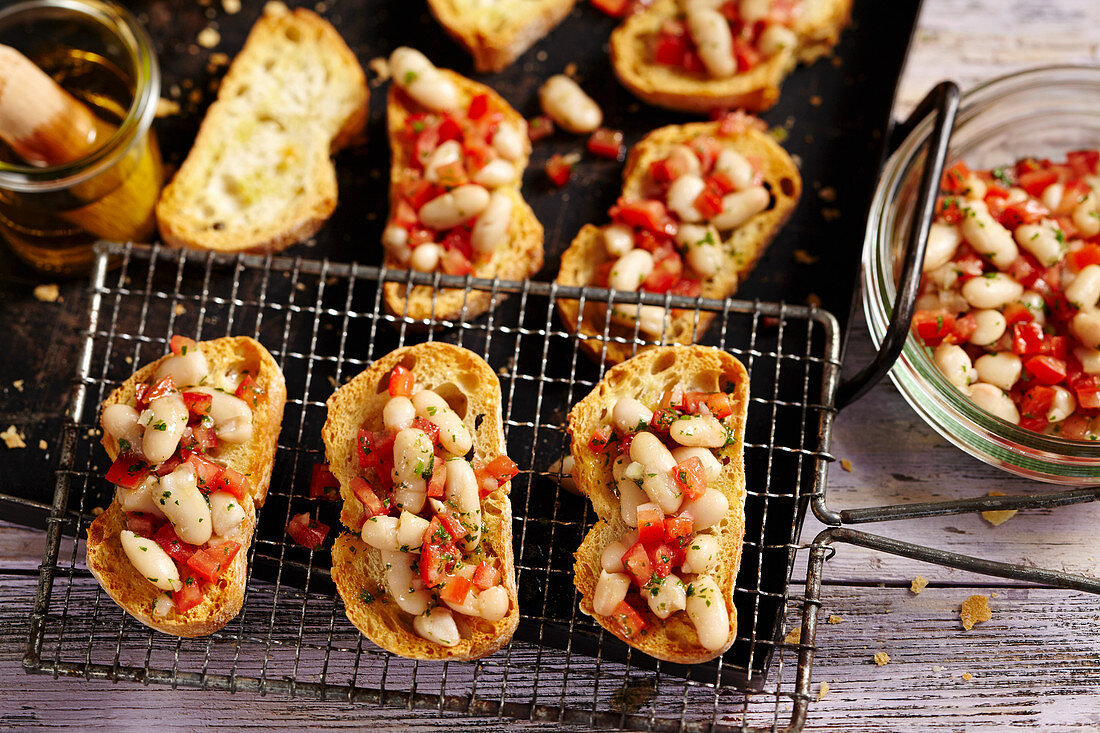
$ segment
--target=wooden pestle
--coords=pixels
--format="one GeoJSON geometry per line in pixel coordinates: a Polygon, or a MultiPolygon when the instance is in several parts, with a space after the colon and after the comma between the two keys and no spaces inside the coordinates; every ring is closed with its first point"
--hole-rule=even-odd
{"type": "MultiPolygon", "coordinates": [[[[20,52],[8,46],[0,45],[0,138],[17,154],[33,166],[55,166],[79,160],[106,143],[117,128],[102,120],[20,52]]],[[[59,215],[98,237],[122,241],[144,238],[153,231],[153,207],[160,190],[161,176],[159,156],[150,138],[135,154],[142,157],[129,165],[116,166],[86,183],[73,187],[73,195],[92,201],[87,206],[58,212],[59,215]]]]}

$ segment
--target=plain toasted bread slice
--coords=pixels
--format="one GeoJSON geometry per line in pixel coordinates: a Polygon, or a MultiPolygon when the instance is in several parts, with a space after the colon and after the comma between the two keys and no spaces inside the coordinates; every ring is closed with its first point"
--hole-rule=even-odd
{"type": "Polygon", "coordinates": [[[333,212],[337,201],[336,173],[330,155],[361,137],[367,117],[368,95],[364,72],[355,56],[331,24],[307,9],[288,10],[282,3],[270,2],[251,32],[243,49],[234,60],[200,128],[195,144],[176,176],[163,192],[156,210],[160,233],[166,244],[227,252],[276,252],[314,235],[333,212]]]}
{"type": "MultiPolygon", "coordinates": [[[[506,241],[497,246],[488,259],[475,261],[471,275],[475,277],[524,280],[539,270],[543,262],[543,227],[520,193],[520,185],[529,159],[530,149],[526,120],[492,89],[449,70],[438,70],[453,81],[459,92],[459,107],[465,109],[474,95],[487,94],[490,112],[499,112],[520,131],[524,146],[522,158],[516,161],[517,174],[515,183],[499,190],[508,190],[514,201],[511,223],[506,241]]],[[[490,307],[493,297],[490,292],[434,288],[422,285],[413,286],[411,292],[403,283],[387,282],[384,286],[385,305],[391,314],[420,321],[427,319],[450,320],[475,318],[490,307]]],[[[390,87],[387,108],[388,130],[391,152],[390,205],[392,211],[396,197],[414,172],[410,162],[412,151],[402,140],[408,115],[425,111],[395,84],[390,87]]],[[[386,250],[385,267],[400,269],[404,266],[386,250]]],[[[497,303],[505,297],[497,294],[497,303]]]]}
{"type": "Polygon", "coordinates": [[[742,364],[730,354],[707,346],[671,346],[652,349],[610,369],[593,390],[572,409],[568,418],[574,464],[573,477],[578,489],[592,501],[598,519],[574,555],[574,583],[581,594],[580,609],[625,642],[658,659],[682,663],[696,663],[711,659],[727,650],[736,636],[737,616],[732,596],[740,564],[744,532],[745,475],[744,471],[743,442],[749,394],[748,376],[742,364]],[[686,612],[679,612],[662,621],[646,607],[641,614],[648,625],[646,633],[633,639],[626,638],[607,618],[594,613],[592,599],[601,568],[601,554],[607,545],[632,529],[622,519],[610,464],[606,454],[594,454],[587,445],[595,430],[606,424],[617,399],[630,396],[653,408],[677,384],[686,391],[729,392],[734,399],[734,413],[725,421],[735,440],[715,453],[725,465],[719,478],[707,486],[721,490],[729,502],[729,514],[718,526],[719,561],[713,574],[730,615],[731,636],[725,648],[711,651],[699,645],[698,636],[686,612]]]}
{"type": "MultiPolygon", "coordinates": [[[[729,265],[702,282],[701,297],[723,299],[732,295],[794,210],[801,192],[801,179],[793,160],[773,138],[749,125],[742,130],[723,133],[720,122],[666,126],[653,131],[632,148],[624,169],[623,198],[644,198],[645,179],[652,163],[666,156],[674,145],[687,142],[700,135],[710,135],[746,156],[753,156],[761,161],[764,181],[773,196],[772,205],[733,230],[722,244],[729,265]]],[[[634,353],[635,327],[613,319],[608,329],[610,340],[604,341],[607,305],[587,300],[583,313],[579,313],[579,301],[560,299],[556,303],[565,328],[585,335],[580,345],[597,360],[606,347],[605,361],[612,364],[625,360],[634,353]],[[626,339],[628,343],[619,343],[616,338],[626,339]]],[[[557,282],[563,285],[581,286],[591,283],[599,266],[612,259],[602,243],[599,226],[585,225],[562,256],[557,282]]],[[[673,310],[666,320],[663,339],[667,343],[691,344],[704,333],[714,317],[714,313],[673,310]]],[[[653,338],[639,331],[641,339],[653,338]]]]}
{"type": "Polygon", "coordinates": [[[499,378],[489,365],[473,352],[449,344],[434,342],[398,349],[381,358],[333,394],[327,402],[328,414],[322,433],[331,470],[340,482],[343,502],[341,521],[351,532],[337,537],[332,550],[332,577],[343,600],[349,620],[375,644],[395,654],[416,659],[477,659],[496,651],[511,639],[519,620],[512,542],[512,517],[508,481],[482,499],[483,543],[489,556],[501,560],[502,581],[511,603],[509,613],[496,623],[455,614],[463,639],[454,647],[442,647],[415,634],[410,617],[388,598],[381,552],[363,542],[359,534],[364,518],[363,507],[349,487],[358,474],[357,440],[360,428],[377,431],[383,430],[382,410],[389,399],[387,388],[390,372],[398,363],[413,371],[417,385],[437,391],[458,413],[473,437],[474,459],[505,455],[499,378]]]}
{"type": "MultiPolygon", "coordinates": [[[[252,496],[241,501],[247,518],[239,529],[245,540],[230,566],[215,583],[208,585],[201,603],[183,614],[174,609],[166,616],[153,616],[153,604],[162,593],[135,570],[120,544],[119,533],[126,528],[125,512],[116,500],[88,527],[86,565],[112,599],[128,613],[145,625],[168,634],[188,638],[208,635],[221,628],[239,613],[244,599],[249,547],[256,527],[256,508],[263,505],[270,482],[286,396],[285,381],[278,365],[262,345],[249,337],[227,337],[197,344],[207,359],[211,373],[233,373],[249,371],[262,391],[253,410],[253,440],[243,444],[226,443],[214,458],[219,462],[247,475],[252,489],[252,496]]],[[[102,407],[114,404],[134,404],[136,387],[150,380],[166,356],[140,369],[109,396],[102,407]]],[[[119,443],[104,429],[102,443],[112,461],[119,456],[119,443]]]]}
{"type": "Polygon", "coordinates": [[[658,0],[641,12],[630,16],[612,33],[610,50],[613,69],[622,84],[645,102],[667,108],[690,112],[708,112],[712,110],[741,108],[751,111],[767,110],[778,100],[781,83],[799,62],[808,63],[829,52],[836,44],[850,14],[851,0],[803,0],[800,5],[801,12],[791,28],[798,40],[797,46],[784,49],[746,72],[721,79],[714,78],[705,72],[692,72],[682,68],[658,64],[652,59],[659,32],[665,22],[683,15],[678,0],[658,0]]]}
{"type": "Polygon", "coordinates": [[[427,0],[432,13],[448,34],[472,54],[477,72],[497,72],[503,70],[563,20],[573,8],[576,0],[513,0],[485,3],[478,0],[427,0]]]}

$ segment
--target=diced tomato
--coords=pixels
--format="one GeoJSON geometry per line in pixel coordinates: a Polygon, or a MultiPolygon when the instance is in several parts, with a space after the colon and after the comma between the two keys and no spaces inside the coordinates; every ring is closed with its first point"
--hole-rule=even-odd
{"type": "Polygon", "coordinates": [[[487,561],[482,560],[477,567],[474,573],[472,580],[474,585],[481,590],[485,590],[496,585],[498,581],[499,574],[497,569],[487,561]]]}
{"type": "Polygon", "coordinates": [[[679,515],[665,518],[666,544],[675,551],[685,552],[694,537],[694,520],[689,513],[684,512],[679,515]]]}
{"type": "Polygon", "coordinates": [[[1071,214],[1074,210],[1091,192],[1091,187],[1083,181],[1075,180],[1065,184],[1061,200],[1054,213],[1064,215],[1071,214]]]}
{"type": "Polygon", "coordinates": [[[637,508],[637,524],[639,535],[639,540],[648,547],[652,547],[663,542],[665,538],[665,531],[664,512],[658,504],[651,502],[641,504],[637,508]]]}
{"type": "Polygon", "coordinates": [[[456,552],[453,544],[444,545],[428,543],[426,531],[425,540],[421,550],[419,570],[421,578],[430,589],[444,582],[457,561],[456,552]]]}
{"type": "Polygon", "coordinates": [[[737,63],[737,73],[743,73],[752,69],[759,65],[762,58],[761,52],[752,44],[739,37],[733,38],[733,53],[737,63]]]}
{"type": "Polygon", "coordinates": [[[1035,418],[1042,417],[1044,420],[1053,402],[1055,391],[1051,386],[1036,385],[1027,390],[1024,394],[1019,405],[1021,415],[1025,418],[1035,418]]]}
{"type": "Polygon", "coordinates": [[[1019,256],[1009,265],[1008,272],[1016,281],[1022,284],[1026,287],[1030,287],[1034,282],[1042,273],[1042,267],[1029,253],[1021,252],[1019,256]]]}
{"type": "Polygon", "coordinates": [[[1067,353],[1067,338],[1064,336],[1047,336],[1044,340],[1042,351],[1043,354],[1059,360],[1065,360],[1067,353]]]}
{"type": "Polygon", "coordinates": [[[475,474],[478,484],[479,497],[483,499],[495,491],[499,488],[499,482],[485,471],[484,465],[479,462],[474,465],[475,474]]]}
{"type": "Polygon", "coordinates": [[[493,155],[492,149],[490,145],[476,138],[470,138],[469,136],[463,144],[463,158],[465,165],[464,169],[468,177],[472,177],[479,171],[492,159],[493,155]]]}
{"type": "Polygon", "coordinates": [[[157,466],[153,472],[159,477],[163,477],[172,473],[183,461],[183,451],[179,451],[168,459],[157,466]]]}
{"type": "Polygon", "coordinates": [[[1006,324],[1010,326],[1016,323],[1025,323],[1034,320],[1034,315],[1027,306],[1022,303],[1016,301],[1005,305],[1002,311],[1006,324]]]}
{"type": "Polygon", "coordinates": [[[1024,201],[1005,206],[998,219],[1003,225],[1011,230],[1023,224],[1035,223],[1051,213],[1049,209],[1036,199],[1030,198],[1024,201]]]}
{"type": "Polygon", "coordinates": [[[518,465],[506,455],[498,455],[489,461],[485,468],[486,472],[493,477],[500,483],[504,483],[510,480],[519,473],[518,465]]]}
{"type": "Polygon", "coordinates": [[[673,553],[669,547],[662,543],[654,549],[651,557],[651,561],[653,573],[657,578],[665,578],[670,574],[674,561],[674,557],[673,553]]]}
{"type": "Polygon", "coordinates": [[[1098,162],[1100,162],[1100,151],[1094,150],[1080,150],[1067,152],[1067,163],[1072,169],[1075,176],[1081,178],[1087,175],[1093,175],[1097,173],[1098,162]]]}
{"type": "Polygon", "coordinates": [[[963,220],[964,216],[957,197],[942,197],[937,200],[936,210],[940,219],[949,224],[956,224],[963,220]]]}
{"type": "Polygon", "coordinates": [[[195,475],[198,488],[205,494],[212,493],[219,484],[220,479],[226,468],[206,458],[202,454],[192,453],[187,460],[195,475]]]}
{"type": "Polygon", "coordinates": [[[1035,432],[1044,432],[1049,424],[1049,420],[1044,416],[1032,418],[1022,416],[1018,424],[1021,428],[1035,432]]]}
{"type": "Polygon", "coordinates": [[[674,295],[689,297],[698,297],[701,293],[702,284],[700,281],[690,277],[682,277],[673,287],[670,292],[674,295]]]}
{"type": "Polygon", "coordinates": [[[314,549],[321,545],[325,539],[329,530],[328,526],[316,520],[312,519],[307,512],[293,516],[286,528],[287,532],[296,543],[310,549],[314,549]]]}
{"type": "Polygon", "coordinates": [[[1013,327],[1013,353],[1022,356],[1041,353],[1044,339],[1043,327],[1036,323],[1029,322],[1027,323],[1016,323],[1013,327]]]}
{"type": "Polygon", "coordinates": [[[186,564],[198,548],[179,539],[171,523],[166,521],[157,531],[152,539],[177,563],[186,564]]]}
{"type": "Polygon", "coordinates": [[[1036,198],[1040,197],[1045,189],[1050,185],[1058,181],[1058,177],[1057,172],[1049,169],[1041,169],[1039,170],[1031,171],[1018,175],[1017,182],[1020,187],[1026,190],[1028,194],[1036,198]]]}
{"type": "Polygon", "coordinates": [[[439,428],[436,424],[425,418],[418,416],[412,422],[411,427],[426,433],[433,444],[439,444],[439,428]]]}
{"type": "Polygon", "coordinates": [[[196,340],[177,334],[172,336],[169,342],[169,346],[172,353],[177,356],[186,354],[192,349],[197,348],[196,340]]]}
{"type": "Polygon", "coordinates": [[[697,51],[691,46],[686,46],[681,61],[681,66],[687,71],[693,73],[701,73],[706,71],[706,67],[697,51]]]}
{"type": "Polygon", "coordinates": [[[135,489],[142,484],[150,472],[150,467],[144,460],[134,453],[124,452],[118,456],[107,473],[106,480],[113,484],[128,489],[135,489]]]}
{"type": "Polygon", "coordinates": [[[706,178],[705,184],[708,190],[713,191],[721,196],[731,192],[736,188],[731,178],[727,173],[720,171],[716,171],[706,178]]]}
{"type": "Polygon", "coordinates": [[[411,184],[411,188],[406,192],[406,199],[410,205],[415,211],[419,211],[424,205],[433,200],[444,193],[442,189],[430,181],[419,180],[411,184]]]}
{"type": "Polygon", "coordinates": [[[225,467],[219,476],[216,483],[215,491],[226,491],[231,493],[239,499],[243,499],[251,494],[251,487],[248,477],[244,474],[232,468],[225,467]]]}
{"type": "Polygon", "coordinates": [[[716,392],[707,396],[706,401],[707,406],[712,415],[720,420],[733,414],[735,406],[735,400],[731,395],[720,392],[716,392]]]}
{"type": "Polygon", "coordinates": [[[706,473],[701,461],[698,457],[693,456],[675,465],[671,471],[674,481],[684,495],[685,500],[693,500],[703,495],[706,491],[706,473]]]}
{"type": "Polygon", "coordinates": [[[913,316],[912,328],[927,346],[934,347],[940,345],[945,337],[951,332],[954,326],[955,317],[951,314],[944,311],[918,310],[913,316]]]}
{"type": "Polygon", "coordinates": [[[659,253],[654,257],[656,261],[652,270],[642,285],[642,289],[648,292],[659,293],[666,293],[681,279],[683,272],[683,262],[679,254],[670,249],[659,253]]]}
{"type": "Polygon", "coordinates": [[[672,423],[679,417],[679,413],[673,409],[663,408],[654,411],[653,416],[650,422],[650,428],[659,436],[667,436],[672,423]]]}
{"type": "Polygon", "coordinates": [[[1091,409],[1095,409],[1100,408],[1100,377],[1095,376],[1091,376],[1077,381],[1074,386],[1074,390],[1077,398],[1077,403],[1080,408],[1091,409]]]}
{"type": "MultiPolygon", "coordinates": [[[[228,540],[216,546],[197,550],[186,562],[187,567],[196,575],[208,582],[215,582],[230,565],[242,546],[234,541],[228,540]]],[[[314,545],[305,545],[311,548],[316,547],[324,537],[322,533],[320,540],[314,545]]],[[[324,531],[327,533],[327,526],[324,531]]]]}
{"type": "Polygon", "coordinates": [[[352,480],[350,488],[357,499],[363,505],[367,518],[384,514],[386,513],[385,505],[367,481],[361,477],[357,477],[352,480]]]}
{"type": "Polygon", "coordinates": [[[628,572],[632,575],[635,582],[638,586],[643,586],[651,579],[653,572],[650,557],[643,543],[639,541],[626,551],[622,557],[622,561],[628,572]]]}
{"type": "Polygon", "coordinates": [[[217,448],[219,442],[214,424],[208,420],[186,427],[181,444],[192,452],[208,453],[217,448]]]}
{"type": "Polygon", "coordinates": [[[610,211],[611,217],[617,221],[635,227],[641,227],[653,233],[669,236],[674,235],[675,225],[669,216],[664,203],[654,199],[646,199],[631,201],[621,199],[610,211]]]}
{"type": "Polygon", "coordinates": [[[694,206],[704,218],[709,219],[715,216],[722,211],[722,199],[720,193],[708,187],[701,191],[694,201],[694,206]]]}
{"type": "Polygon", "coordinates": [[[631,0],[591,0],[592,6],[603,13],[614,18],[619,18],[624,16],[631,0]]]}
{"type": "Polygon", "coordinates": [[[617,451],[618,455],[629,455],[630,447],[636,434],[637,433],[632,432],[621,436],[617,445],[617,451]]]}
{"type": "Polygon", "coordinates": [[[1008,188],[994,181],[986,181],[987,190],[984,198],[987,204],[987,205],[994,199],[1006,199],[1010,193],[1008,188]]]}
{"type": "Polygon", "coordinates": [[[622,131],[601,127],[594,131],[587,142],[587,150],[595,155],[617,160],[621,158],[624,151],[622,131]]]}
{"type": "Polygon", "coordinates": [[[947,343],[958,344],[965,343],[977,329],[977,323],[976,316],[972,313],[967,313],[966,315],[956,318],[952,331],[944,340],[947,343]]]}
{"type": "Polygon", "coordinates": [[[468,260],[473,260],[473,250],[471,242],[472,230],[464,225],[460,225],[450,229],[440,242],[445,251],[455,250],[459,252],[468,260]]]}
{"type": "Polygon", "coordinates": [[[955,259],[953,264],[958,271],[960,279],[964,282],[975,277],[979,277],[983,274],[985,263],[977,254],[971,252],[955,259]]]}
{"type": "Polygon", "coordinates": [[[970,189],[966,182],[971,173],[967,165],[962,161],[958,161],[951,166],[944,172],[941,187],[944,191],[954,194],[964,194],[970,189]]]}
{"type": "Polygon", "coordinates": [[[683,65],[685,54],[690,51],[689,41],[684,35],[660,33],[654,52],[655,63],[668,66],[678,67],[683,65]]]}
{"type": "Polygon", "coordinates": [[[484,116],[488,110],[489,106],[489,99],[488,94],[482,93],[475,95],[471,100],[467,112],[467,116],[472,120],[477,120],[484,116]]]}
{"type": "Polygon", "coordinates": [[[171,394],[177,391],[175,384],[171,376],[166,376],[144,394],[145,400],[150,403],[161,397],[171,394]]]}
{"type": "Polygon", "coordinates": [[[553,134],[554,130],[553,121],[547,116],[543,115],[534,118],[528,122],[528,137],[533,142],[540,140],[553,134]]]}
{"type": "Polygon", "coordinates": [[[326,463],[314,463],[312,470],[309,497],[333,501],[340,500],[340,484],[326,463]]]}
{"type": "Polygon", "coordinates": [[[146,538],[154,537],[157,526],[157,520],[153,515],[142,512],[126,512],[126,528],[137,535],[146,538]]]}
{"type": "Polygon", "coordinates": [[[184,391],[181,395],[187,408],[192,415],[201,416],[209,415],[212,402],[212,395],[200,392],[190,392],[184,391]]]}
{"type": "Polygon", "coordinates": [[[759,129],[762,125],[759,119],[746,113],[742,110],[736,110],[728,112],[723,112],[719,118],[718,133],[723,136],[729,137],[742,135],[749,129],[754,127],[759,129]]]}
{"type": "Polygon", "coordinates": [[[1079,413],[1075,413],[1059,423],[1056,428],[1057,434],[1060,437],[1072,440],[1088,440],[1091,433],[1091,418],[1087,415],[1079,413]]]}
{"type": "Polygon", "coordinates": [[[1066,376],[1066,365],[1064,361],[1051,356],[1040,355],[1031,357],[1024,362],[1024,368],[1028,373],[1032,374],[1039,383],[1045,385],[1053,385],[1062,381],[1066,376]]]}
{"type": "Polygon", "coordinates": [[[603,425],[594,432],[589,441],[588,446],[591,451],[598,454],[606,451],[612,437],[613,431],[611,425],[603,425]]]}
{"type": "Polygon", "coordinates": [[[200,581],[198,577],[185,568],[181,574],[181,579],[183,586],[181,590],[172,592],[172,596],[177,610],[181,613],[185,613],[200,604],[203,600],[204,596],[200,581]]]}
{"type": "Polygon", "coordinates": [[[427,485],[427,496],[430,498],[441,498],[445,496],[446,468],[446,462],[436,458],[433,465],[433,469],[431,477],[427,485]]]}
{"type": "Polygon", "coordinates": [[[1087,243],[1080,249],[1070,252],[1068,256],[1073,265],[1074,269],[1079,271],[1090,265],[1100,264],[1100,245],[1093,243],[1087,243]]]}
{"type": "Polygon", "coordinates": [[[458,122],[448,115],[441,122],[439,128],[439,141],[440,143],[452,140],[462,141],[463,137],[463,131],[458,122]]]}
{"type": "Polygon", "coordinates": [[[449,190],[463,185],[468,182],[468,178],[465,164],[463,160],[456,160],[436,167],[436,173],[439,185],[449,190]]]}
{"type": "Polygon", "coordinates": [[[445,601],[458,605],[464,604],[467,596],[474,587],[471,581],[461,576],[456,575],[448,578],[441,588],[440,597],[445,601]]]}
{"type": "Polygon", "coordinates": [[[559,187],[564,186],[570,180],[573,163],[564,156],[554,153],[545,165],[545,172],[554,184],[559,187]]]}
{"type": "Polygon", "coordinates": [[[252,375],[246,373],[237,387],[234,395],[254,408],[258,405],[259,396],[263,394],[263,390],[258,385],[252,375]]]}
{"type": "Polygon", "coordinates": [[[472,270],[472,263],[469,258],[458,249],[449,249],[444,254],[441,262],[441,266],[445,274],[455,276],[461,276],[469,274],[472,270]]]}
{"type": "Polygon", "coordinates": [[[647,627],[645,620],[632,606],[625,601],[621,601],[614,610],[610,620],[614,628],[626,639],[632,639],[638,637],[647,627]]]}
{"type": "Polygon", "coordinates": [[[400,364],[396,364],[390,372],[387,389],[391,397],[401,396],[408,397],[412,395],[415,384],[415,375],[412,371],[400,364]]]}

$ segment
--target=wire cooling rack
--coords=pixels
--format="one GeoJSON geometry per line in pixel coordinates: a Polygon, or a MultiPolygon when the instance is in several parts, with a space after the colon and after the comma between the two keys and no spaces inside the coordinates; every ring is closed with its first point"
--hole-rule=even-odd
{"type": "Polygon", "coordinates": [[[744,554],[734,597],[739,616],[736,643],[714,663],[686,667],[657,662],[628,648],[578,611],[571,573],[573,551],[595,518],[586,500],[564,491],[551,467],[567,449],[567,410],[596,384],[603,370],[580,351],[580,337],[562,327],[554,304],[559,300],[611,299],[607,290],[423,275],[298,258],[227,256],[112,244],[98,247],[88,331],[78,367],[25,664],[28,671],[80,677],[336,699],[378,705],[644,730],[799,730],[805,717],[813,646],[788,637],[788,627],[811,628],[818,602],[789,584],[806,505],[824,480],[839,364],[839,334],[831,315],[806,306],[616,294],[616,298],[716,314],[713,326],[697,340],[726,349],[742,360],[751,378],[746,454],[747,496],[744,554]],[[320,433],[330,392],[393,347],[433,339],[456,343],[483,355],[500,375],[508,452],[523,469],[511,484],[521,621],[515,639],[498,653],[474,662],[417,662],[387,654],[364,639],[349,622],[328,576],[328,547],[312,551],[293,544],[283,531],[292,514],[307,511],[338,530],[338,505],[307,496],[312,466],[324,458],[320,433]],[[173,332],[204,339],[245,333],[262,341],[284,368],[289,394],[271,487],[251,552],[251,576],[242,612],[218,634],[186,641],[153,632],[127,616],[102,591],[84,566],[83,542],[61,553],[62,534],[84,537],[88,523],[110,501],[112,489],[102,477],[109,465],[96,429],[99,403],[140,365],[162,355],[173,332]],[[380,282],[433,283],[489,292],[491,309],[477,318],[415,320],[383,311],[380,282]]]}

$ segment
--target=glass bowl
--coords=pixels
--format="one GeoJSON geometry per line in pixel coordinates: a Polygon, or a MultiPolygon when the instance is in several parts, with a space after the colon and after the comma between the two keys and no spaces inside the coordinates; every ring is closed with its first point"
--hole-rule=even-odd
{"type": "MultiPolygon", "coordinates": [[[[1062,160],[1069,149],[1100,148],[1100,67],[1061,66],[1030,69],[990,81],[963,95],[947,161],[963,160],[972,169],[988,169],[1030,156],[1062,160]]],[[[931,353],[911,332],[889,376],[906,400],[929,425],[961,449],[990,465],[1036,480],[1063,484],[1090,485],[1100,483],[1100,443],[1069,440],[1026,430],[986,413],[946,380],[932,361],[931,353]]],[[[932,130],[932,118],[926,118],[916,127],[887,162],[872,202],[863,255],[863,304],[872,340],[880,348],[894,309],[902,248],[913,217],[917,187],[925,158],[923,150],[932,130]]]]}

